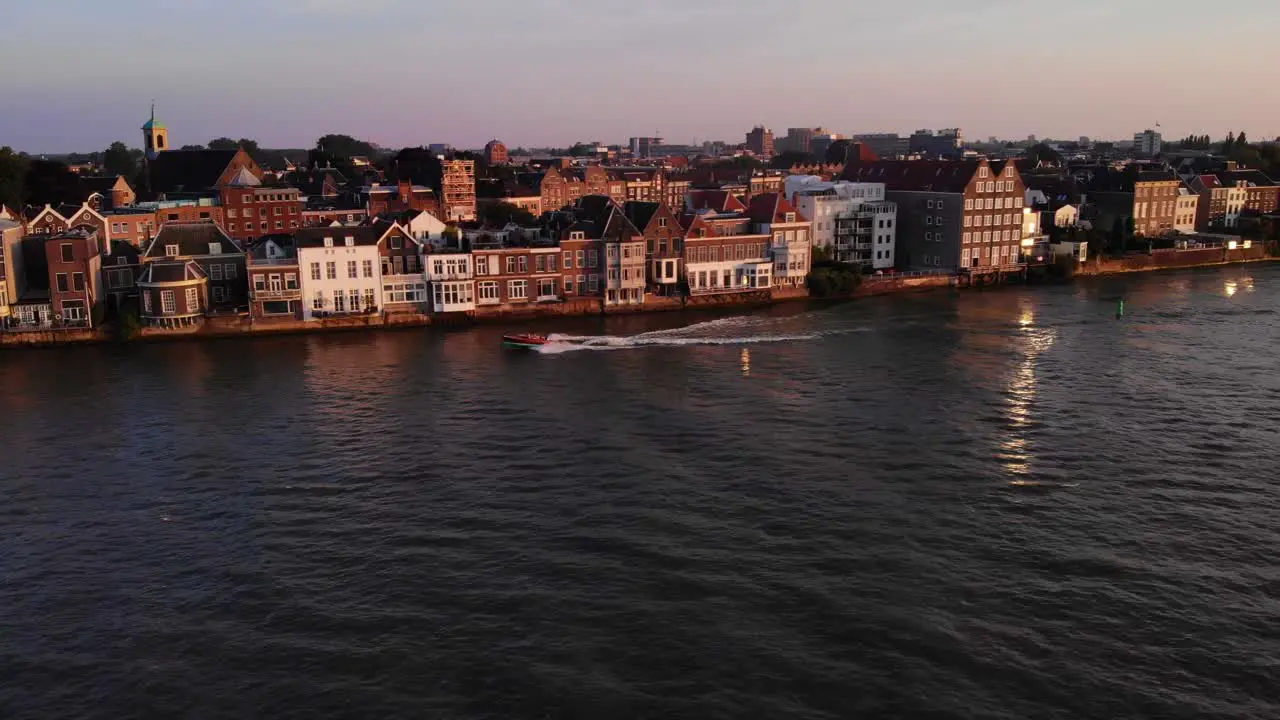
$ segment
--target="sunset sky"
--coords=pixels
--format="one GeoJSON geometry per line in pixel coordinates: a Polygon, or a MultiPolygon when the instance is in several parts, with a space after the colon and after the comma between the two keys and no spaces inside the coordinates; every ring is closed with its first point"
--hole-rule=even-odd
{"type": "Polygon", "coordinates": [[[390,147],[442,142],[473,148],[496,136],[513,145],[567,145],[578,139],[623,142],[631,135],[662,134],[670,143],[719,139],[740,142],[753,124],[764,123],[780,134],[789,126],[823,126],[846,133],[960,126],[969,138],[1040,136],[1122,138],[1160,122],[1166,137],[1245,130],[1255,139],[1280,135],[1280,97],[1270,31],[1280,19],[1277,0],[1237,0],[1215,13],[1165,0],[1076,0],[1058,5],[1010,0],[897,0],[893,2],[713,0],[268,0],[44,0],[14,2],[4,12],[5,38],[0,47],[0,144],[35,153],[97,150],[118,139],[137,147],[152,97],[175,145],[202,144],[219,135],[256,138],[265,147],[304,147],[328,131],[347,133],[390,147]]]}

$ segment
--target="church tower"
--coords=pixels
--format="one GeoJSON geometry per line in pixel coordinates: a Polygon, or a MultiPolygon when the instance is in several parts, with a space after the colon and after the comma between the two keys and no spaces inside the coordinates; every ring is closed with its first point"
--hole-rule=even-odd
{"type": "Polygon", "coordinates": [[[170,149],[167,127],[155,119],[154,103],[152,103],[150,119],[142,127],[144,138],[144,149],[147,160],[154,159],[157,154],[170,149]]]}

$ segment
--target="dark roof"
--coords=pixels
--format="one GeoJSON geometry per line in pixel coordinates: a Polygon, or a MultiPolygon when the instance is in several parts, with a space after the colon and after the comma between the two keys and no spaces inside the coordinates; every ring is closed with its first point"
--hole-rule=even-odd
{"type": "MultiPolygon", "coordinates": [[[[121,256],[128,258],[131,263],[137,263],[140,255],[140,250],[131,243],[123,240],[110,240],[110,254],[113,258],[117,258],[121,256]]],[[[111,260],[108,264],[114,265],[117,261],[111,260]]]]}
{"type": "Polygon", "coordinates": [[[1253,186],[1268,187],[1275,186],[1276,182],[1259,170],[1233,170],[1217,172],[1217,175],[1221,180],[1224,185],[1234,186],[1246,183],[1253,186]]]}
{"type": "Polygon", "coordinates": [[[726,190],[694,190],[689,193],[689,199],[692,210],[712,209],[718,212],[740,212],[746,210],[746,205],[731,192],[726,190]]]}
{"type": "Polygon", "coordinates": [[[239,150],[177,150],[159,153],[155,159],[150,162],[150,177],[151,191],[157,193],[186,192],[196,192],[212,189],[236,156],[239,150]]]}
{"type": "Polygon", "coordinates": [[[114,187],[123,177],[115,174],[115,176],[82,176],[82,180],[89,191],[104,194],[111,192],[114,187]]]}
{"type": "Polygon", "coordinates": [[[569,229],[585,231],[588,238],[610,241],[626,241],[641,235],[641,231],[628,219],[618,204],[606,195],[589,195],[581,198],[574,204],[574,212],[577,222],[569,229]]]}
{"type": "MultiPolygon", "coordinates": [[[[848,163],[841,179],[858,182],[883,182],[888,190],[916,191],[950,193],[963,193],[981,166],[981,160],[882,160],[869,163],[848,163]]],[[[991,162],[990,167],[994,178],[1003,167],[1003,163],[991,162]]]]}
{"type": "Polygon", "coordinates": [[[179,255],[184,257],[209,255],[210,243],[221,243],[222,254],[243,253],[241,246],[212,221],[187,223],[171,222],[163,224],[143,254],[148,257],[164,257],[166,245],[178,245],[179,255]]]}
{"type": "Polygon", "coordinates": [[[631,201],[626,201],[623,206],[624,213],[634,226],[642,231],[647,228],[653,217],[661,207],[661,203],[655,202],[631,201]]]}
{"type": "Polygon", "coordinates": [[[289,234],[280,233],[261,236],[252,242],[248,247],[246,252],[250,258],[258,260],[275,259],[296,259],[296,252],[294,236],[289,234]],[[267,257],[268,242],[274,243],[284,255],[267,257]]]}
{"type": "Polygon", "coordinates": [[[783,193],[763,193],[752,198],[747,213],[753,222],[764,224],[782,223],[786,222],[786,213],[793,213],[797,221],[803,222],[807,220],[785,197],[783,193]]]}
{"type": "Polygon", "coordinates": [[[297,231],[294,236],[296,249],[325,247],[325,238],[331,239],[333,246],[344,246],[346,237],[352,237],[355,245],[362,246],[377,245],[382,233],[372,226],[357,226],[355,227],[334,227],[304,228],[297,231]]]}
{"type": "Polygon", "coordinates": [[[145,264],[137,280],[138,284],[182,282],[205,280],[205,274],[197,263],[191,260],[173,260],[169,261],[156,261],[145,264]]]}

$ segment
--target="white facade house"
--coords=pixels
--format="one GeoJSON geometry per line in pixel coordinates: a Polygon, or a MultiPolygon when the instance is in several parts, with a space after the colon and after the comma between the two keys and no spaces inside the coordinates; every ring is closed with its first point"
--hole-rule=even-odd
{"type": "Polygon", "coordinates": [[[1080,223],[1079,215],[1080,211],[1079,206],[1067,204],[1062,206],[1053,213],[1053,221],[1054,227],[1061,228],[1068,228],[1077,227],[1080,223]]]}
{"type": "Polygon", "coordinates": [[[1225,223],[1226,227],[1233,228],[1238,227],[1241,214],[1247,204],[1248,198],[1248,187],[1243,184],[1237,184],[1227,188],[1227,207],[1225,219],[1225,223]]]}
{"type": "Polygon", "coordinates": [[[474,267],[471,254],[459,251],[434,253],[427,256],[426,263],[426,277],[430,290],[431,300],[430,307],[432,312],[439,313],[466,312],[473,311],[476,307],[474,295],[474,267]]]}
{"type": "Polygon", "coordinates": [[[792,183],[793,178],[788,178],[788,189],[793,191],[793,205],[804,217],[813,219],[812,242],[815,247],[831,248],[836,261],[861,265],[874,270],[894,268],[897,204],[884,199],[886,190],[884,183],[826,182],[812,176],[800,176],[808,181],[792,183]]]}
{"type": "Polygon", "coordinates": [[[435,247],[441,247],[445,244],[444,235],[447,225],[436,217],[425,211],[421,211],[404,225],[407,232],[416,240],[426,246],[435,247]]]}
{"type": "Polygon", "coordinates": [[[382,274],[378,244],[381,234],[375,227],[356,227],[301,228],[295,235],[302,290],[303,319],[308,320],[335,315],[380,312],[382,308],[382,274]]]}

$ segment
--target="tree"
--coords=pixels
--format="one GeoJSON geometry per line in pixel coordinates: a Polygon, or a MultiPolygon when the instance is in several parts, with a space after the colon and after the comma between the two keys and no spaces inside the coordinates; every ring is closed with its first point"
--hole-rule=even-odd
{"type": "Polygon", "coordinates": [[[482,224],[492,227],[504,227],[509,223],[513,222],[523,227],[530,227],[537,224],[537,218],[527,211],[509,203],[500,201],[481,204],[477,206],[477,218],[482,224]]]}
{"type": "Polygon", "coordinates": [[[226,137],[222,137],[210,140],[207,146],[209,150],[236,150],[239,146],[235,140],[226,137]]]}
{"type": "Polygon", "coordinates": [[[570,147],[567,154],[574,157],[581,157],[591,155],[595,153],[595,147],[592,145],[581,143],[576,143],[571,147],[570,147]]]}
{"type": "Polygon", "coordinates": [[[237,143],[238,147],[246,151],[250,155],[256,157],[260,150],[256,140],[242,138],[237,143]]]}
{"type": "Polygon", "coordinates": [[[190,145],[181,146],[180,150],[185,151],[192,151],[205,150],[207,147],[200,145],[190,145]]]}
{"type": "Polygon", "coordinates": [[[138,169],[133,155],[128,147],[122,142],[117,141],[111,144],[104,152],[102,158],[102,165],[107,175],[121,175],[131,179],[138,169]]]}
{"type": "Polygon", "coordinates": [[[29,165],[25,178],[27,197],[26,202],[37,205],[49,204],[72,203],[78,204],[84,201],[88,194],[82,180],[64,164],[60,162],[44,160],[32,160],[29,165]]]}
{"type": "Polygon", "coordinates": [[[387,164],[387,176],[398,181],[408,181],[431,188],[438,193],[441,189],[443,169],[437,154],[423,147],[401,149],[387,164]]]}
{"type": "Polygon", "coordinates": [[[315,151],[332,159],[335,163],[349,161],[352,157],[359,156],[371,157],[376,153],[373,145],[367,142],[356,139],[348,135],[338,134],[327,134],[317,140],[315,151]]]}
{"type": "Polygon", "coordinates": [[[26,199],[25,182],[29,162],[26,156],[15,152],[8,146],[0,147],[0,203],[16,210],[21,208],[26,199]]]}
{"type": "Polygon", "coordinates": [[[1028,148],[1025,154],[1026,158],[1034,162],[1057,166],[1062,164],[1063,158],[1060,153],[1044,143],[1038,143],[1028,148]]]}

